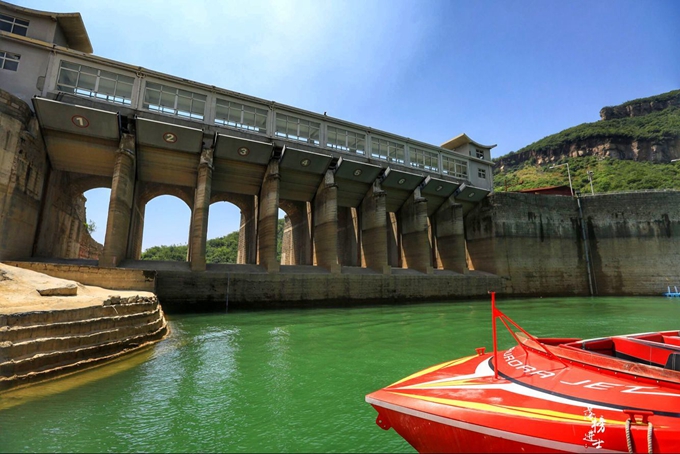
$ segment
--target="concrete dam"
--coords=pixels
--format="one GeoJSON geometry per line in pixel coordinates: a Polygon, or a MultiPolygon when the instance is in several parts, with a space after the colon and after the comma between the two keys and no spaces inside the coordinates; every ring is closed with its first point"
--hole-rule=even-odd
{"type": "Polygon", "coordinates": [[[0,35],[7,62],[0,89],[0,261],[92,285],[155,291],[164,308],[188,309],[269,307],[284,304],[355,304],[485,297],[488,290],[517,295],[658,294],[678,282],[680,265],[678,191],[568,197],[493,192],[491,149],[462,133],[438,146],[328,116],[191,81],[94,55],[80,14],[46,13],[1,3],[0,10],[20,24],[0,35]],[[187,262],[179,263],[140,261],[146,204],[162,194],[181,199],[191,211],[187,262]],[[238,264],[206,264],[207,229],[211,203],[227,201],[240,208],[238,264]],[[83,194],[94,187],[111,189],[103,248],[86,233],[83,194]],[[278,210],[286,212],[282,260],[276,259],[278,210]]]}

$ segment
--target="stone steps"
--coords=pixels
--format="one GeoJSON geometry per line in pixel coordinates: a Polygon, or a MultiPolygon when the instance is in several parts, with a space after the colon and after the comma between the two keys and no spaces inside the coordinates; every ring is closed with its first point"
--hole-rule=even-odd
{"type": "Polygon", "coordinates": [[[0,391],[76,371],[149,345],[163,338],[169,332],[162,309],[155,299],[134,297],[130,299],[107,301],[104,305],[70,310],[35,312],[0,316],[0,391]]]}
{"type": "Polygon", "coordinates": [[[47,324],[34,324],[26,326],[20,325],[0,328],[0,338],[6,341],[17,343],[24,341],[31,340],[69,335],[83,335],[98,331],[117,328],[147,322],[154,318],[158,318],[159,307],[154,310],[115,316],[89,318],[63,322],[58,322],[47,324]]]}

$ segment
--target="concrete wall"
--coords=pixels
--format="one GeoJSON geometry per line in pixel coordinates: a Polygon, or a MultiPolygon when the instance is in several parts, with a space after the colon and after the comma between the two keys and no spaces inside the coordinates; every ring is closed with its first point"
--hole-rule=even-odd
{"type": "Polygon", "coordinates": [[[49,169],[48,159],[37,122],[27,104],[7,92],[0,90],[0,233],[0,260],[26,259],[32,256],[60,258],[98,258],[102,247],[92,239],[86,228],[85,200],[80,189],[74,183],[78,176],[49,169]]]}
{"type": "Polygon", "coordinates": [[[6,92],[0,91],[0,260],[26,258],[32,255],[33,242],[38,223],[44,184],[46,180],[48,168],[47,158],[37,121],[33,116],[27,104],[6,92]]]}
{"type": "Polygon", "coordinates": [[[72,280],[87,285],[97,286],[115,290],[131,290],[155,292],[155,286],[156,272],[134,269],[112,268],[102,268],[94,266],[61,264],[36,262],[23,262],[3,261],[8,265],[43,273],[58,278],[72,280]]]}
{"type": "Polygon", "coordinates": [[[595,280],[599,294],[626,295],[648,294],[658,295],[666,291],[667,286],[680,285],[680,191],[660,191],[616,194],[582,198],[582,202],[592,253],[595,280]]]}
{"type": "MultiPolygon", "coordinates": [[[[569,197],[511,193],[496,193],[469,214],[465,223],[468,249],[473,269],[490,272],[508,279],[507,289],[509,293],[532,295],[586,295],[590,294],[585,245],[577,201],[569,197]]],[[[600,295],[660,295],[668,285],[676,285],[680,277],[680,213],[677,208],[680,203],[680,192],[673,191],[594,195],[582,198],[583,217],[588,237],[588,250],[592,259],[592,275],[596,292],[600,295]]]]}
{"type": "MultiPolygon", "coordinates": [[[[17,95],[23,101],[30,104],[32,96],[41,95],[45,80],[50,54],[47,50],[8,40],[3,40],[2,45],[2,51],[9,52],[20,55],[19,65],[17,71],[2,70],[2,89],[17,95]]],[[[29,31],[31,27],[29,24],[29,31]]]]}
{"type": "Polygon", "coordinates": [[[379,304],[477,298],[488,298],[488,291],[504,292],[504,281],[496,276],[481,273],[440,275],[408,274],[385,275],[381,274],[284,274],[212,272],[198,273],[159,270],[157,276],[157,296],[165,311],[226,310],[228,287],[229,309],[271,308],[293,306],[309,307],[330,306],[348,306],[362,304],[379,304]]]}

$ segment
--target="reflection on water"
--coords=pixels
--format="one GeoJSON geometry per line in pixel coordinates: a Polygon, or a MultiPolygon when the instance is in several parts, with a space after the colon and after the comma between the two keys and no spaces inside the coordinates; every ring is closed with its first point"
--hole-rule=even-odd
{"type": "MultiPolygon", "coordinates": [[[[304,310],[172,316],[172,337],[139,354],[80,374],[0,395],[0,452],[32,451],[37,452],[71,451],[232,452],[414,452],[394,431],[385,432],[374,424],[376,413],[364,400],[364,395],[431,365],[474,353],[475,347],[491,347],[490,311],[487,301],[343,309],[304,310]]],[[[680,302],[661,298],[548,298],[536,300],[500,300],[501,309],[535,336],[588,337],[679,328],[680,302]]],[[[502,349],[513,344],[509,334],[499,336],[502,349]]]]}
{"type": "Polygon", "coordinates": [[[42,398],[78,387],[94,381],[104,379],[118,373],[137,366],[149,360],[153,354],[153,348],[147,348],[125,357],[114,360],[90,369],[80,372],[74,373],[30,386],[17,388],[0,395],[0,411],[7,409],[14,406],[23,404],[29,401],[42,398]]]}

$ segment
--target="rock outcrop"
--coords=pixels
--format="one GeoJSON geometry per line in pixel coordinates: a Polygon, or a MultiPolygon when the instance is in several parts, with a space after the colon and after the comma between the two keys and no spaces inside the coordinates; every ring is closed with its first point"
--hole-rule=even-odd
{"type": "Polygon", "coordinates": [[[537,165],[544,165],[553,163],[565,157],[575,157],[592,156],[625,160],[644,161],[659,163],[667,163],[674,159],[680,158],[680,137],[675,139],[662,142],[656,142],[640,140],[631,140],[625,137],[610,137],[606,138],[597,138],[566,143],[562,146],[545,150],[526,150],[499,158],[496,162],[495,168],[502,170],[515,167],[527,161],[532,161],[537,165]]]}
{"type": "Polygon", "coordinates": [[[667,163],[674,159],[680,159],[680,128],[675,132],[673,125],[677,125],[680,112],[680,89],[662,95],[628,102],[618,106],[604,107],[600,112],[601,122],[611,121],[611,124],[597,122],[581,125],[548,137],[517,152],[498,158],[495,163],[495,169],[502,171],[514,168],[526,162],[530,162],[536,165],[546,165],[564,158],[573,158],[587,156],[625,160],[646,161],[657,163],[667,163]],[[624,120],[634,117],[642,117],[653,114],[648,125],[637,120],[632,124],[624,120]],[[570,140],[564,138],[573,136],[582,138],[570,140]],[[654,138],[634,138],[637,136],[654,138]],[[641,129],[646,133],[640,134],[641,129]]]}
{"type": "Polygon", "coordinates": [[[680,106],[680,90],[676,90],[668,94],[669,96],[659,99],[643,99],[631,101],[618,106],[610,106],[602,108],[600,112],[600,118],[603,120],[608,120],[629,117],[643,116],[654,112],[661,111],[674,106],[680,106]]]}
{"type": "Polygon", "coordinates": [[[167,323],[156,296],[149,292],[115,291],[83,285],[72,281],[55,278],[36,272],[11,267],[0,263],[0,391],[74,372],[146,347],[163,338],[168,332],[167,323]]]}

